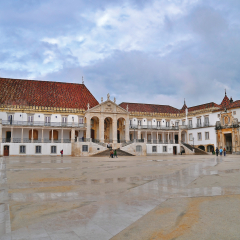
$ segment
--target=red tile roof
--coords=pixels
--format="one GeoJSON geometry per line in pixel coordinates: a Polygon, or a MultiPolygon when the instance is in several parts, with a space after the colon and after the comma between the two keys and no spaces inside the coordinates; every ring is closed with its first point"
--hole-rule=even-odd
{"type": "Polygon", "coordinates": [[[59,82],[42,81],[32,80],[27,80],[4,78],[0,78],[0,104],[16,105],[33,106],[55,107],[70,108],[83,109],[87,109],[87,104],[89,103],[91,108],[99,104],[98,102],[84,84],[67,83],[59,82]]]}
{"type": "Polygon", "coordinates": [[[203,104],[191,107],[188,108],[188,112],[199,110],[206,109],[214,107],[219,107],[219,105],[213,102],[211,102],[209,103],[203,104]]]}
{"type": "Polygon", "coordinates": [[[136,103],[132,103],[122,102],[119,106],[125,109],[127,109],[127,104],[128,106],[128,111],[131,112],[147,112],[164,113],[179,113],[179,111],[178,109],[168,105],[162,105],[150,104],[136,103]]]}

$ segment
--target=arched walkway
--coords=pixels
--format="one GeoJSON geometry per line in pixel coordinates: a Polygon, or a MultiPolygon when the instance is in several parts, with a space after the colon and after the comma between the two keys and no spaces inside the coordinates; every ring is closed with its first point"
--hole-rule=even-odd
{"type": "Polygon", "coordinates": [[[107,143],[112,143],[113,141],[113,121],[111,117],[106,117],[104,120],[104,142],[107,143]]]}
{"type": "Polygon", "coordinates": [[[125,140],[125,119],[121,117],[117,120],[117,141],[118,143],[126,141],[125,140]]]}
{"type": "Polygon", "coordinates": [[[91,118],[91,135],[92,141],[99,140],[99,118],[95,116],[91,118]]]}
{"type": "Polygon", "coordinates": [[[212,145],[208,145],[207,148],[207,152],[212,152],[214,150],[214,146],[212,145]]]}

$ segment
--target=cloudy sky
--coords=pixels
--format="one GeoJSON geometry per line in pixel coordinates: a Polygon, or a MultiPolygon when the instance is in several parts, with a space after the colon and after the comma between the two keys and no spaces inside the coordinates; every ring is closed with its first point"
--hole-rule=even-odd
{"type": "Polygon", "coordinates": [[[234,100],[240,99],[240,0],[234,0],[123,0],[9,0],[0,2],[0,76],[5,77],[82,83],[82,75],[86,85],[100,103],[101,96],[105,99],[108,92],[117,99],[117,103],[126,102],[137,102],[170,105],[181,108],[185,97],[188,107],[213,101],[217,103],[221,102],[226,87],[228,96],[232,96],[234,100]]]}

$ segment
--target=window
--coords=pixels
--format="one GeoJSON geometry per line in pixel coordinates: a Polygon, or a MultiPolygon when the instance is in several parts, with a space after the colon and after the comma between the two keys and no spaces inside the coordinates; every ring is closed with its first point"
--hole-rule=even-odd
{"type": "Polygon", "coordinates": [[[141,126],[141,120],[138,120],[138,125],[141,126]]]}
{"type": "Polygon", "coordinates": [[[62,123],[67,123],[67,117],[62,117],[62,123]]]}
{"type": "Polygon", "coordinates": [[[51,146],[51,153],[54,154],[58,151],[56,151],[56,146],[51,146]]]}
{"type": "Polygon", "coordinates": [[[163,146],[163,152],[167,152],[167,146],[163,146]]]}
{"type": "Polygon", "coordinates": [[[182,125],[185,125],[185,120],[182,120],[182,125]]]}
{"type": "Polygon", "coordinates": [[[50,116],[45,116],[45,123],[50,123],[50,116]]]}
{"type": "Polygon", "coordinates": [[[82,145],[82,152],[88,152],[88,145],[82,145]]]}
{"type": "Polygon", "coordinates": [[[198,133],[198,140],[202,140],[202,136],[201,133],[198,133]]]}
{"type": "Polygon", "coordinates": [[[152,152],[157,152],[157,147],[156,146],[152,146],[152,152]]]}
{"type": "Polygon", "coordinates": [[[33,122],[33,115],[29,115],[28,118],[28,122],[33,122]]]}
{"type": "Polygon", "coordinates": [[[142,152],[142,147],[143,146],[140,145],[136,146],[136,152],[142,152]]]}
{"type": "Polygon", "coordinates": [[[36,146],[36,153],[41,153],[41,146],[36,146]]]}
{"type": "Polygon", "coordinates": [[[189,119],[189,127],[192,127],[192,119],[189,119]]]}
{"type": "Polygon", "coordinates": [[[130,125],[132,125],[132,120],[130,120],[130,125]]]}
{"type": "Polygon", "coordinates": [[[220,118],[220,114],[218,114],[218,118],[220,118]]]}
{"type": "Polygon", "coordinates": [[[8,120],[11,125],[13,120],[13,115],[8,115],[8,120]]]}
{"type": "Polygon", "coordinates": [[[161,123],[161,121],[157,121],[157,126],[160,127],[161,123]]]}
{"type": "Polygon", "coordinates": [[[20,154],[25,154],[26,152],[26,146],[20,146],[20,154]]]}
{"type": "Polygon", "coordinates": [[[83,118],[79,118],[79,124],[83,124],[83,118]]]}
{"type": "Polygon", "coordinates": [[[189,140],[192,141],[193,139],[193,134],[191,132],[189,135],[189,140]]]}
{"type": "Polygon", "coordinates": [[[204,119],[204,124],[205,126],[209,126],[209,117],[207,115],[204,119]]]}
{"type": "Polygon", "coordinates": [[[168,121],[166,121],[166,127],[169,127],[170,126],[170,122],[168,121]]]}
{"type": "Polygon", "coordinates": [[[205,132],[205,140],[209,140],[209,132],[205,132]]]}
{"type": "Polygon", "coordinates": [[[175,123],[176,128],[177,127],[179,126],[179,122],[177,120],[175,123]]]}
{"type": "Polygon", "coordinates": [[[236,115],[236,111],[233,111],[233,115],[236,115]]]}
{"type": "Polygon", "coordinates": [[[201,118],[197,118],[197,127],[201,127],[201,118]]]}
{"type": "Polygon", "coordinates": [[[148,121],[148,126],[151,127],[152,123],[151,121],[148,121]]]}

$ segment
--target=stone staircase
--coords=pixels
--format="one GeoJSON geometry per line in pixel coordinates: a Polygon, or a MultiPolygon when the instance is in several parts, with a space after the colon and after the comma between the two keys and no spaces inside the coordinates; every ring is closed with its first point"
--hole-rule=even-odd
{"type": "MultiPolygon", "coordinates": [[[[108,149],[104,151],[96,154],[94,155],[91,156],[93,157],[104,157],[108,156],[109,158],[110,154],[110,150],[108,149]]],[[[117,149],[117,156],[135,156],[131,154],[119,149],[117,149]]]]}
{"type": "Polygon", "coordinates": [[[198,148],[196,148],[186,143],[183,143],[182,141],[182,145],[191,150],[192,152],[194,148],[194,155],[208,155],[208,153],[198,148]]]}

